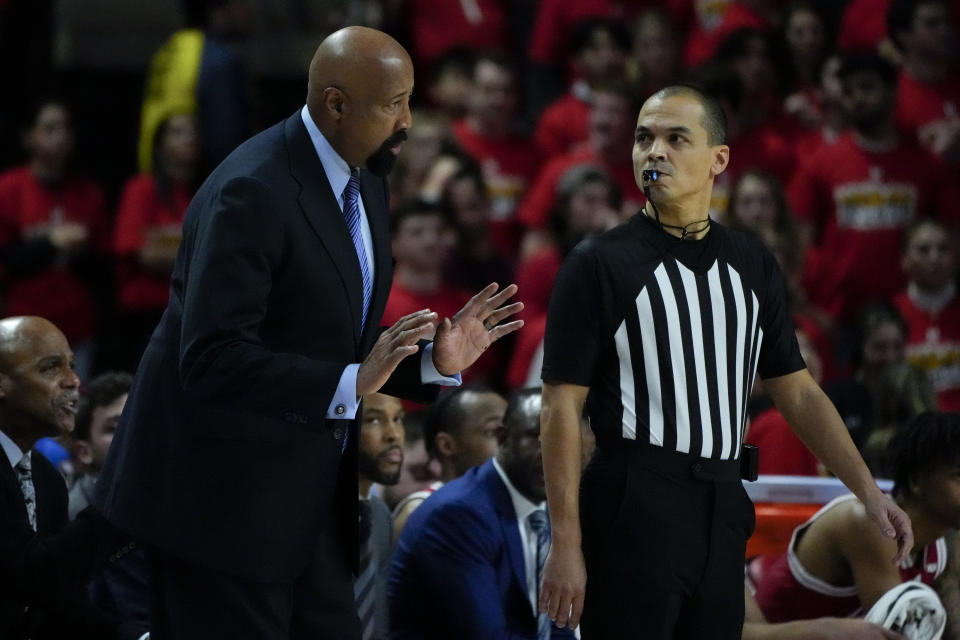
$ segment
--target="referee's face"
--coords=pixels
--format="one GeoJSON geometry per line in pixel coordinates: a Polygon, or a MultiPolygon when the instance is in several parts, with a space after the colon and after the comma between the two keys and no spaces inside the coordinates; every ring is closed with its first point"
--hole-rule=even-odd
{"type": "Polygon", "coordinates": [[[729,150],[725,145],[710,145],[704,123],[704,109],[696,98],[680,94],[667,97],[654,96],[644,104],[638,116],[633,155],[635,179],[640,187],[650,186],[651,198],[658,203],[680,202],[698,194],[709,198],[713,178],[726,167],[729,150]],[[658,170],[659,176],[655,182],[645,185],[642,178],[642,171],[658,170]]]}

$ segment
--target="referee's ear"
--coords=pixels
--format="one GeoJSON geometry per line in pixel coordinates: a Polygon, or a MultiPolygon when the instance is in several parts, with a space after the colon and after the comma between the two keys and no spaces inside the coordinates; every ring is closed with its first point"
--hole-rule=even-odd
{"type": "Polygon", "coordinates": [[[710,148],[713,155],[713,161],[711,167],[711,176],[715,177],[723,172],[727,167],[729,163],[729,156],[730,150],[728,145],[716,145],[710,148]]]}

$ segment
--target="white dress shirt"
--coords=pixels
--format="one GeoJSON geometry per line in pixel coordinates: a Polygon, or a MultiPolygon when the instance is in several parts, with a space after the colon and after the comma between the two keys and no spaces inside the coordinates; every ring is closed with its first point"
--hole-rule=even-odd
{"type": "MultiPolygon", "coordinates": [[[[299,113],[320,160],[332,190],[342,211],[344,207],[343,193],[350,178],[351,170],[346,161],[337,153],[319,130],[309,113],[308,108],[305,104],[299,113]]],[[[356,383],[357,373],[360,363],[353,363],[346,366],[339,381],[338,386],[329,406],[326,417],[332,419],[354,419],[360,402],[356,394],[356,383]]],[[[421,352],[421,379],[422,383],[443,384],[450,386],[458,386],[462,383],[459,373],[451,377],[444,376],[437,371],[432,359],[432,343],[421,352]]],[[[369,269],[371,274],[375,273],[374,255],[370,227],[361,195],[358,201],[360,213],[361,233],[369,269]]]]}
{"type": "Polygon", "coordinates": [[[530,526],[528,519],[529,515],[537,510],[545,510],[546,502],[535,504],[519,492],[510,481],[507,475],[500,465],[496,458],[492,458],[493,465],[507,488],[516,514],[521,543],[524,554],[524,563],[528,594],[528,598],[531,604],[534,616],[538,614],[537,598],[536,569],[537,538],[530,526]]]}

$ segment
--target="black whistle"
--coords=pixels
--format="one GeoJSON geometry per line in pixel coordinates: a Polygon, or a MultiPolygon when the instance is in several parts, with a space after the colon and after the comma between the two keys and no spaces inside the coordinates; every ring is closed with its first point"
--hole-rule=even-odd
{"type": "Polygon", "coordinates": [[[642,170],[641,177],[644,182],[653,182],[657,181],[660,173],[656,170],[642,170]]]}

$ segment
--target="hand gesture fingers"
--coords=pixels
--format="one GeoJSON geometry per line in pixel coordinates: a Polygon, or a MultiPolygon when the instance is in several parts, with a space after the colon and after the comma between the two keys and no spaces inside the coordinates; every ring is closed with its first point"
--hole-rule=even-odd
{"type": "Polygon", "coordinates": [[[472,316],[484,320],[495,310],[516,293],[518,289],[514,283],[497,292],[500,286],[496,283],[491,283],[471,298],[453,318],[454,322],[465,316],[472,316]]]}
{"type": "Polygon", "coordinates": [[[523,302],[516,302],[509,305],[493,310],[483,319],[484,325],[488,330],[492,329],[498,325],[502,320],[517,313],[524,308],[523,302]]]}
{"type": "Polygon", "coordinates": [[[512,322],[496,326],[488,332],[489,334],[491,343],[521,328],[524,324],[522,320],[517,320],[512,322]]]}
{"type": "Polygon", "coordinates": [[[360,396],[378,391],[386,382],[401,360],[418,351],[417,342],[432,331],[436,325],[437,315],[429,310],[422,310],[403,317],[379,336],[374,346],[357,371],[357,395],[360,396]]]}

